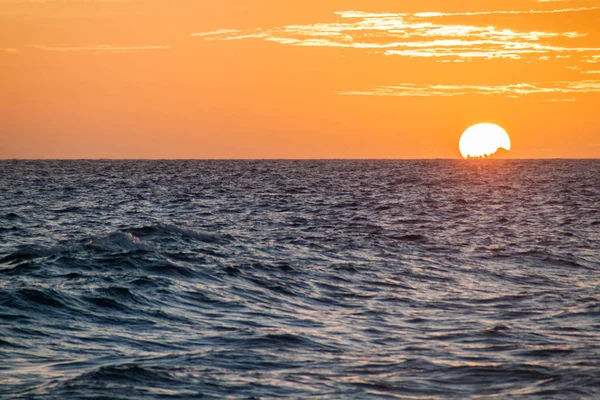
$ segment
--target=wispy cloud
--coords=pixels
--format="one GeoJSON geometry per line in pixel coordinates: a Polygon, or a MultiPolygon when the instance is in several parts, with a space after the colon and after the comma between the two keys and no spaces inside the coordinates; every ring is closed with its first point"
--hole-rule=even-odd
{"type": "Polygon", "coordinates": [[[18,53],[18,49],[14,48],[0,48],[0,53],[9,54],[16,54],[18,53]]]}
{"type": "Polygon", "coordinates": [[[235,30],[221,30],[210,32],[193,33],[192,36],[202,37],[206,40],[230,40],[259,39],[288,45],[318,47],[332,47],[364,49],[393,56],[470,60],[503,58],[510,59],[537,58],[541,56],[564,57],[568,55],[583,55],[600,52],[600,47],[579,46],[575,43],[571,46],[564,45],[564,39],[573,41],[586,36],[586,32],[569,31],[563,32],[520,31],[488,25],[482,25],[475,20],[471,23],[459,24],[447,22],[447,17],[457,17],[470,18],[487,15],[562,14],[588,12],[596,12],[600,14],[600,6],[549,10],[469,12],[450,13],[424,12],[411,14],[403,13],[367,13],[359,11],[349,11],[337,12],[338,20],[334,22],[303,25],[289,25],[269,29],[235,30]]]}
{"type": "MultiPolygon", "coordinates": [[[[377,96],[416,97],[440,97],[463,96],[501,96],[513,98],[542,94],[560,95],[571,96],[574,94],[591,93],[600,93],[600,80],[586,80],[577,82],[567,81],[561,81],[542,83],[523,83],[507,85],[491,86],[463,85],[428,85],[404,84],[389,86],[380,86],[370,90],[356,91],[341,91],[337,94],[346,95],[377,96]]],[[[573,97],[563,98],[552,99],[552,101],[574,101],[573,97]]]]}
{"type": "MultiPolygon", "coordinates": [[[[455,16],[469,16],[492,15],[524,15],[547,14],[558,14],[599,10],[600,7],[596,6],[586,7],[568,8],[549,10],[506,10],[492,11],[470,12],[456,12],[452,13],[432,12],[415,13],[413,16],[420,17],[432,17],[455,16]]],[[[569,1],[567,0],[558,0],[561,1],[569,1]]]]}
{"type": "Polygon", "coordinates": [[[167,46],[159,45],[137,46],[126,46],[104,45],[76,46],[62,46],[40,45],[28,45],[27,47],[45,51],[68,52],[102,53],[127,53],[145,51],[164,50],[170,48],[167,46]]]}
{"type": "Polygon", "coordinates": [[[600,55],[593,55],[591,56],[584,56],[582,60],[583,62],[588,63],[600,63],[600,55]]]}
{"type": "MultiPolygon", "coordinates": [[[[224,29],[191,34],[206,40],[229,41],[255,39],[296,46],[344,48],[361,50],[392,56],[412,58],[426,58],[441,62],[462,62],[497,59],[522,60],[528,63],[556,61],[562,67],[584,72],[584,66],[600,62],[600,47],[590,43],[585,26],[578,25],[572,30],[518,30],[507,27],[507,16],[548,16],[553,20],[561,13],[565,21],[574,20],[581,17],[580,13],[589,13],[590,21],[596,16],[600,17],[600,6],[596,5],[588,7],[567,7],[544,10],[496,11],[446,13],[438,12],[403,13],[370,13],[359,11],[339,11],[336,21],[302,25],[288,25],[266,29],[259,28],[247,30],[224,29]]],[[[600,93],[600,80],[571,81],[558,80],[544,83],[521,83],[498,86],[450,85],[427,85],[405,84],[375,87],[364,90],[350,90],[338,91],[340,95],[419,97],[474,96],[499,96],[517,98],[526,96],[546,101],[576,101],[577,95],[585,93],[600,93]]],[[[597,67],[585,73],[594,74],[597,67]]],[[[555,22],[547,26],[556,26],[555,22]]]]}

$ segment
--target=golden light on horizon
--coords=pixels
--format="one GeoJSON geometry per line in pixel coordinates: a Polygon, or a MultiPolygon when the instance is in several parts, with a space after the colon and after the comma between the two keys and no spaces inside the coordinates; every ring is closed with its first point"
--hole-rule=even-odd
{"type": "Polygon", "coordinates": [[[511,151],[511,141],[509,136],[504,129],[497,125],[489,123],[481,123],[469,127],[462,135],[459,142],[459,149],[463,158],[479,158],[488,157],[496,153],[500,149],[511,151]]]}

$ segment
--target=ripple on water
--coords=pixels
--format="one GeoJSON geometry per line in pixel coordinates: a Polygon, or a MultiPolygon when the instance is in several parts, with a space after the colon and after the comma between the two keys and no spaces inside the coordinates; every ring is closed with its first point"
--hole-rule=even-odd
{"type": "Polygon", "coordinates": [[[434,160],[414,161],[0,161],[0,221],[0,374],[5,378],[0,397],[20,399],[111,398],[537,398],[600,398],[600,305],[598,210],[600,167],[599,161],[509,161],[482,163],[434,160]]]}

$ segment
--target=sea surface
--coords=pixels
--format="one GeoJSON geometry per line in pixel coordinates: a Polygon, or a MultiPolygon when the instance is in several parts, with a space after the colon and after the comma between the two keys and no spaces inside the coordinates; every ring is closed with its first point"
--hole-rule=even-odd
{"type": "Polygon", "coordinates": [[[595,399],[600,398],[600,160],[258,161],[29,161],[0,160],[0,399],[17,399],[595,399]]]}

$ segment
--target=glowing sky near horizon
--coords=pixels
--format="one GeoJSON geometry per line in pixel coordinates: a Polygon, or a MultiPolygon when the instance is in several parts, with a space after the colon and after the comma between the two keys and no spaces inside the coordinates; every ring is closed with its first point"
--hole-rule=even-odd
{"type": "Polygon", "coordinates": [[[396,1],[276,1],[226,0],[219,2],[183,0],[176,4],[160,0],[0,0],[0,91],[0,158],[460,158],[456,143],[465,128],[479,122],[497,123],[510,131],[513,142],[511,156],[519,158],[600,157],[600,122],[596,112],[600,97],[600,1],[578,0],[550,1],[503,0],[490,4],[472,0],[450,2],[435,0],[403,4],[396,1]]]}

